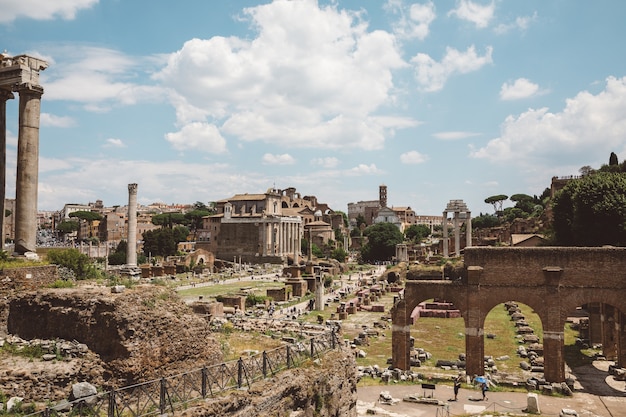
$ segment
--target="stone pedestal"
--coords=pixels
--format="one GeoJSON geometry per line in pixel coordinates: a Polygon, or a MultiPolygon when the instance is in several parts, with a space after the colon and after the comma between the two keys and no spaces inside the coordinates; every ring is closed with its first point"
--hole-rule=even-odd
{"type": "Polygon", "coordinates": [[[528,393],[527,396],[527,408],[523,411],[530,414],[540,414],[540,412],[538,396],[536,393],[528,393]]]}

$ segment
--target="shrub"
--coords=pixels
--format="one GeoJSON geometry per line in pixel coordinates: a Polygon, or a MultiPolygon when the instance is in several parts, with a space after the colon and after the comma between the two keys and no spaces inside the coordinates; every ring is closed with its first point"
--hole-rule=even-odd
{"type": "Polygon", "coordinates": [[[89,279],[98,277],[97,270],[91,261],[88,256],[75,249],[51,249],[47,254],[47,258],[49,262],[70,269],[74,273],[77,279],[89,279]]]}

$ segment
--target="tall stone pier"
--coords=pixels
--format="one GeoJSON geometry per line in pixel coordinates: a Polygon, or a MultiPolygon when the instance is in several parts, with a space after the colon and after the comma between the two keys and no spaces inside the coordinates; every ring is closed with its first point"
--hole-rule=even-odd
{"type": "Polygon", "coordinates": [[[128,185],[129,198],[128,211],[128,222],[127,253],[126,266],[130,268],[137,268],[137,255],[136,251],[137,247],[137,189],[138,187],[136,183],[128,185]]]}
{"type": "MultiPolygon", "coordinates": [[[[47,63],[40,59],[25,55],[11,57],[4,53],[0,57],[0,103],[0,128],[2,132],[0,136],[0,146],[2,146],[2,156],[6,157],[6,101],[12,97],[12,92],[17,92],[19,96],[19,121],[17,165],[15,220],[15,252],[19,255],[36,251],[37,213],[38,173],[40,106],[43,89],[39,82],[39,72],[47,68],[47,63]]],[[[0,217],[4,220],[5,180],[4,172],[1,178],[0,197],[2,204],[0,217]]],[[[3,220],[0,228],[2,235],[1,239],[4,244],[4,224],[3,220]]],[[[6,170],[6,161],[4,161],[2,169],[6,170]]]]}

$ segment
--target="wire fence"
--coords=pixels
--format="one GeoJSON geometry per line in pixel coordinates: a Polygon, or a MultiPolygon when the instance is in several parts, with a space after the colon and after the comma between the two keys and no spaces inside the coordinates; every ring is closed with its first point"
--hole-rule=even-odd
{"type": "Polygon", "coordinates": [[[307,360],[319,358],[325,353],[334,349],[340,349],[342,345],[335,330],[331,330],[302,341],[290,344],[233,361],[205,367],[188,372],[117,389],[49,407],[27,416],[53,417],[58,416],[76,416],[139,417],[171,413],[192,402],[214,396],[218,393],[233,389],[249,388],[252,383],[274,375],[282,370],[298,367],[307,360]]]}

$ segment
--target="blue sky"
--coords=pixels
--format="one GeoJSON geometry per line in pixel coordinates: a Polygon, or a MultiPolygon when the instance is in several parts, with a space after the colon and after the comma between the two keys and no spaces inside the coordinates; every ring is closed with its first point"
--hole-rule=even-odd
{"type": "MultiPolygon", "coordinates": [[[[346,211],[348,202],[378,199],[378,185],[387,184],[389,205],[410,206],[419,214],[440,215],[450,199],[463,199],[474,215],[493,211],[483,199],[496,194],[541,194],[554,176],[576,175],[582,166],[600,167],[614,151],[621,162],[626,156],[626,2],[619,0],[431,1],[297,0],[289,1],[123,0],[0,0],[0,47],[10,55],[27,54],[46,59],[50,66],[40,74],[43,91],[40,139],[39,210],[59,210],[66,203],[89,203],[101,198],[107,206],[127,204],[127,183],[138,183],[140,204],[211,202],[239,193],[259,193],[271,188],[295,187],[304,195],[315,195],[336,210],[346,211]]],[[[7,102],[7,197],[14,197],[18,99],[7,102]]]]}

